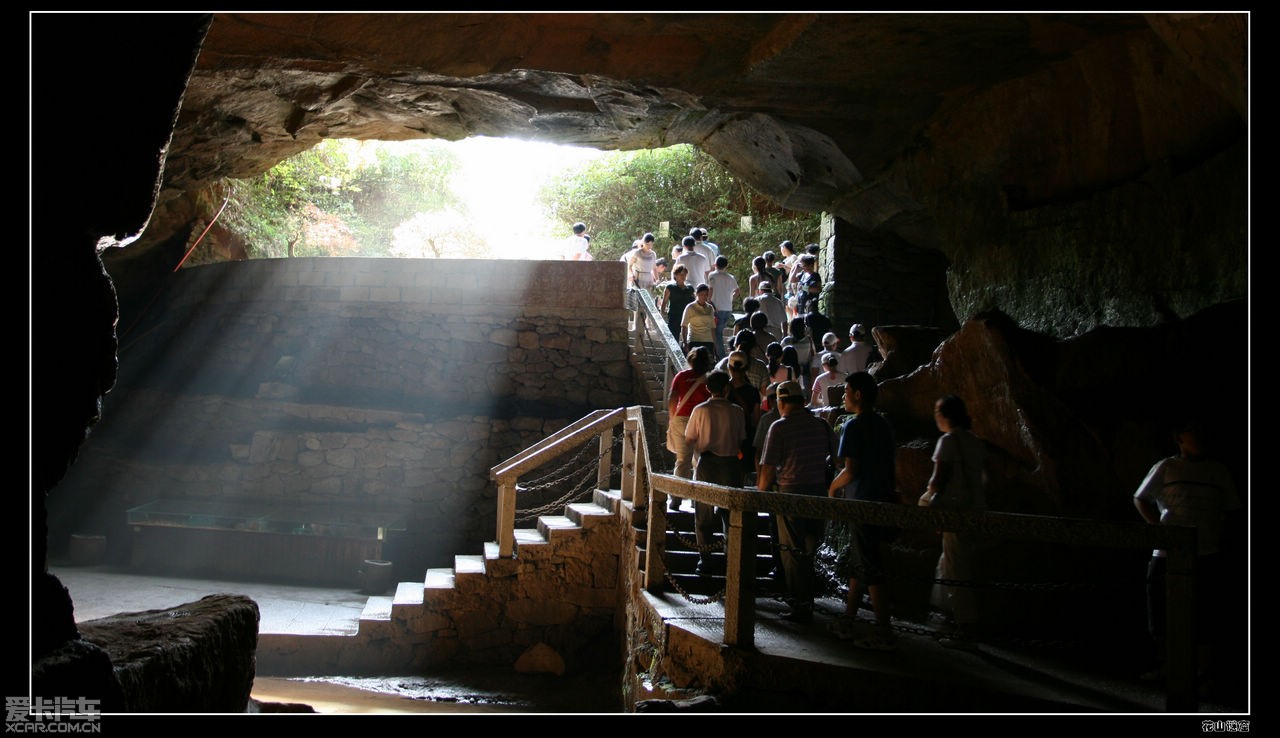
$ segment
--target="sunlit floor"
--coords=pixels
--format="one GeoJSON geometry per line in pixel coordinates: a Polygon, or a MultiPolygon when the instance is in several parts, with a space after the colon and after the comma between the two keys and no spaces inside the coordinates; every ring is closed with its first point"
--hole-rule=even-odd
{"type": "MultiPolygon", "coordinates": [[[[554,686],[534,675],[520,675],[508,670],[448,673],[430,677],[310,677],[300,678],[256,677],[250,697],[259,703],[302,704],[321,714],[493,713],[571,713],[615,711],[612,691],[603,691],[600,680],[591,674],[556,678],[554,686]]],[[[49,568],[70,591],[78,623],[122,613],[171,608],[220,592],[247,595],[259,605],[261,633],[322,634],[353,634],[369,596],[354,589],[330,588],[140,575],[109,565],[82,567],[64,566],[55,564],[49,568]]],[[[259,711],[277,711],[269,704],[259,711]]]]}

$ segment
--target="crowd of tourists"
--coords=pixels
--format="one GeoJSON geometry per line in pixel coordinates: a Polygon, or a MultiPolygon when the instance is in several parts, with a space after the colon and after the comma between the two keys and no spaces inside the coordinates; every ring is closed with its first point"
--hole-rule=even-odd
{"type": "MultiPolygon", "coordinates": [[[[625,255],[629,287],[653,291],[672,335],[686,353],[688,368],[675,375],[669,388],[667,446],[675,456],[674,475],[729,487],[897,504],[894,432],[887,419],[875,409],[879,386],[869,370],[881,358],[863,323],[851,324],[844,343],[818,305],[823,285],[817,269],[820,247],[812,243],[799,252],[789,240],[753,259],[745,287],[728,271],[729,261],[703,228],[695,227],[673,247],[669,259],[656,254],[654,234],[646,232],[625,255]]],[[[1214,637],[1218,542],[1227,516],[1241,507],[1226,467],[1204,455],[1202,429],[1194,424],[1180,427],[1174,436],[1180,453],[1156,464],[1133,497],[1142,518],[1152,524],[1194,525],[1200,533],[1196,568],[1208,584],[1196,590],[1198,668],[1207,669],[1214,637]]],[[[899,533],[897,528],[857,523],[847,528],[848,583],[844,615],[831,624],[832,634],[863,648],[888,651],[897,648],[886,581],[886,552],[899,533]],[[868,604],[873,619],[859,622],[857,612],[868,604]]],[[[948,510],[985,511],[985,442],[974,434],[966,405],[959,396],[945,395],[934,402],[934,421],[940,435],[932,452],[933,470],[917,505],[948,510]]],[[[977,589],[959,584],[979,579],[974,564],[984,544],[972,534],[943,531],[930,604],[953,629],[938,641],[946,647],[975,648],[982,621],[977,589]]],[[[812,622],[816,586],[815,556],[829,523],[817,518],[777,515],[771,521],[773,576],[781,582],[789,609],[782,617],[801,625],[812,622]]],[[[696,574],[714,575],[716,538],[729,535],[727,511],[702,502],[691,502],[699,557],[696,574]]],[[[1145,677],[1163,676],[1165,551],[1153,551],[1148,580],[1149,625],[1155,666],[1145,677]]],[[[668,509],[679,510],[685,501],[672,497],[668,509]]]]}

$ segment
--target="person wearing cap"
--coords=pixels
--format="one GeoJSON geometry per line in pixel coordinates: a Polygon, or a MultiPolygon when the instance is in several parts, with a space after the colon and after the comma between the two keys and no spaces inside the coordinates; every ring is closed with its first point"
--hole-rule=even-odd
{"type": "Polygon", "coordinates": [[[747,359],[746,366],[743,370],[748,381],[756,388],[762,386],[767,377],[767,368],[764,361],[755,357],[764,355],[757,348],[757,336],[752,330],[741,330],[730,339],[731,354],[716,365],[717,369],[732,371],[731,364],[735,353],[742,353],[747,359]]]}
{"type": "Polygon", "coordinates": [[[768,317],[769,325],[776,329],[776,333],[785,333],[788,325],[786,314],[786,306],[782,299],[778,296],[775,287],[775,282],[766,280],[760,283],[759,288],[760,292],[757,298],[759,302],[759,311],[765,313],[768,317]]]}
{"type": "Polygon", "coordinates": [[[865,371],[873,348],[872,343],[866,340],[866,332],[864,326],[858,322],[851,326],[849,331],[850,345],[841,353],[840,366],[840,371],[846,374],[850,374],[865,371]]]}
{"type": "Polygon", "coordinates": [[[687,349],[704,345],[714,356],[716,351],[715,336],[716,329],[715,308],[709,301],[710,287],[704,282],[695,287],[695,301],[686,306],[681,321],[681,331],[678,338],[683,346],[687,349]]]}
{"type": "MultiPolygon", "coordinates": [[[[844,381],[843,409],[854,415],[843,426],[835,456],[838,472],[826,488],[829,497],[883,503],[897,503],[895,460],[896,445],[889,421],[874,410],[879,388],[874,378],[866,372],[851,373],[844,381]]],[[[843,638],[855,638],[851,628],[864,588],[870,597],[876,625],[872,633],[854,640],[854,646],[876,650],[894,650],[896,640],[890,625],[890,611],[885,588],[885,549],[897,536],[897,528],[853,522],[849,547],[851,571],[844,624],[836,627],[836,636],[843,638]]]]}
{"type": "MultiPolygon", "coordinates": [[[[758,490],[821,497],[826,491],[829,460],[835,450],[833,433],[827,422],[805,409],[803,392],[798,382],[788,381],[778,385],[776,392],[781,417],[771,424],[766,434],[757,481],[758,490]]],[[[782,617],[793,622],[808,623],[812,621],[815,555],[826,524],[822,519],[781,515],[779,522],[779,538],[789,609],[782,617]]]]}
{"type": "Polygon", "coordinates": [[[699,228],[700,233],[699,240],[717,256],[721,255],[720,247],[715,243],[710,241],[708,231],[704,226],[699,228]]]}
{"type": "MultiPolygon", "coordinates": [[[[685,430],[685,438],[695,457],[694,480],[730,487],[741,487],[743,478],[740,458],[746,435],[745,416],[740,407],[728,399],[731,378],[726,372],[712,370],[707,376],[706,385],[711,397],[693,408],[685,430]]],[[[695,530],[699,559],[695,573],[702,575],[711,575],[709,554],[714,542],[714,533],[718,529],[728,538],[727,510],[717,510],[712,504],[695,501],[695,530]]]]}
{"type": "Polygon", "coordinates": [[[829,388],[838,386],[845,381],[845,375],[839,371],[840,354],[830,350],[822,356],[822,365],[824,372],[815,378],[809,396],[809,408],[832,408],[829,393],[829,388]]]}
{"type": "Polygon", "coordinates": [[[689,233],[689,237],[693,239],[693,249],[707,260],[708,265],[714,265],[717,257],[720,255],[718,251],[713,251],[704,241],[705,236],[703,231],[697,227],[693,227],[689,233]]]}

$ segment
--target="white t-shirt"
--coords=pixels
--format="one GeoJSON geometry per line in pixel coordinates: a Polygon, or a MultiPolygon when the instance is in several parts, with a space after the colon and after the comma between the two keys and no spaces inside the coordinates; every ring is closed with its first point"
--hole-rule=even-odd
{"type": "Polygon", "coordinates": [[[739,287],[734,276],[726,270],[714,270],[708,275],[707,282],[711,288],[711,300],[716,306],[716,311],[727,312],[732,312],[732,296],[739,287]]]}
{"type": "Polygon", "coordinates": [[[848,374],[865,371],[872,348],[870,342],[855,340],[849,347],[842,351],[839,363],[839,371],[848,374]]]}
{"type": "Polygon", "coordinates": [[[685,251],[676,261],[672,269],[674,270],[675,266],[684,265],[688,270],[687,284],[695,286],[706,282],[710,266],[705,258],[699,253],[685,251]]]}
{"type": "Polygon", "coordinates": [[[828,400],[828,389],[843,383],[845,378],[842,374],[837,373],[833,375],[825,371],[816,377],[813,383],[810,395],[809,407],[830,407],[828,400]]]}
{"type": "MultiPolygon", "coordinates": [[[[1229,471],[1222,463],[1207,459],[1195,461],[1174,455],[1161,461],[1153,466],[1135,494],[1135,499],[1154,501],[1159,511],[1161,525],[1191,526],[1197,528],[1198,555],[1217,553],[1219,549],[1221,533],[1226,513],[1240,508],[1240,501],[1229,471]]],[[[1156,548],[1152,556],[1165,557],[1165,551],[1156,548]]]]}
{"type": "Polygon", "coordinates": [[[576,234],[568,237],[565,243],[565,250],[563,258],[566,260],[592,260],[588,251],[589,243],[585,237],[576,234]]]}

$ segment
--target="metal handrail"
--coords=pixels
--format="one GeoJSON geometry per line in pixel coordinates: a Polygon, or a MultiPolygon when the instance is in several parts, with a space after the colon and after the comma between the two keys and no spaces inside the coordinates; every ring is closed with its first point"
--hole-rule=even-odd
{"type": "Polygon", "coordinates": [[[633,311],[635,315],[634,324],[635,347],[643,356],[650,345],[655,345],[664,356],[663,396],[660,406],[665,409],[672,379],[676,373],[688,368],[688,361],[679,344],[671,333],[665,318],[661,313],[648,290],[633,288],[628,288],[626,296],[626,308],[633,311]]]}

